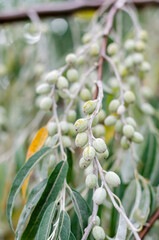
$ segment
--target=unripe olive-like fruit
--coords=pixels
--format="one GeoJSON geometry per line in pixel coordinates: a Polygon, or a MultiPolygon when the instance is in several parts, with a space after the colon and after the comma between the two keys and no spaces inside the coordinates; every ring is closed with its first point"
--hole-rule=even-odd
{"type": "Polygon", "coordinates": [[[143,142],[144,138],[143,138],[142,134],[141,134],[138,132],[134,132],[134,134],[132,140],[134,142],[139,144],[143,142]]]}
{"type": "Polygon", "coordinates": [[[140,39],[143,40],[147,40],[148,34],[146,30],[141,30],[139,36],[140,34],[140,39]]]}
{"type": "Polygon", "coordinates": [[[109,154],[109,152],[107,148],[106,151],[103,153],[96,153],[98,160],[106,160],[108,158],[109,154]]]}
{"type": "Polygon", "coordinates": [[[63,147],[67,147],[68,148],[72,146],[71,140],[69,136],[62,136],[62,141],[63,147]]]}
{"type": "Polygon", "coordinates": [[[42,83],[44,84],[40,84],[36,89],[36,92],[39,94],[46,94],[50,92],[50,85],[46,83],[42,83]]]}
{"type": "Polygon", "coordinates": [[[130,146],[130,144],[128,140],[124,135],[121,139],[121,143],[120,141],[121,145],[121,147],[124,149],[128,149],[130,146]]]}
{"type": "Polygon", "coordinates": [[[153,115],[154,114],[154,110],[152,106],[148,103],[144,103],[144,105],[143,103],[141,109],[143,112],[144,113],[148,115],[153,115]]]}
{"type": "Polygon", "coordinates": [[[83,112],[87,114],[89,114],[93,113],[96,108],[97,104],[97,101],[95,100],[90,100],[86,102],[83,106],[83,112]]]}
{"type": "Polygon", "coordinates": [[[129,39],[125,42],[124,46],[127,51],[133,51],[135,47],[135,41],[133,39],[129,39]]]}
{"type": "Polygon", "coordinates": [[[121,182],[119,176],[114,172],[112,171],[110,171],[106,173],[105,178],[106,182],[113,187],[115,187],[119,186],[121,182]]]}
{"type": "Polygon", "coordinates": [[[76,136],[77,133],[75,129],[73,124],[71,123],[69,123],[69,129],[67,133],[69,136],[76,136]]]}
{"type": "Polygon", "coordinates": [[[82,170],[83,169],[87,168],[90,164],[90,162],[85,160],[84,158],[81,158],[79,162],[79,166],[82,170]]]}
{"type": "Polygon", "coordinates": [[[124,63],[127,68],[129,68],[133,67],[134,63],[133,58],[133,56],[129,55],[131,56],[129,56],[125,59],[124,63]]]}
{"type": "Polygon", "coordinates": [[[95,155],[95,149],[91,146],[89,146],[85,148],[83,152],[83,158],[87,161],[92,161],[94,159],[95,155]]]}
{"type": "Polygon", "coordinates": [[[98,179],[97,178],[95,174],[91,174],[87,175],[85,182],[86,186],[91,189],[94,188],[97,184],[98,179]]]}
{"type": "Polygon", "coordinates": [[[89,43],[91,39],[91,37],[92,37],[90,33],[87,33],[83,35],[82,39],[82,43],[85,44],[89,43]]]}
{"type": "Polygon", "coordinates": [[[77,147],[84,147],[88,141],[88,135],[85,133],[78,133],[75,140],[75,143],[77,147]]]}
{"type": "Polygon", "coordinates": [[[93,120],[92,125],[92,127],[96,126],[98,123],[98,115],[96,115],[93,120]]]}
{"type": "Polygon", "coordinates": [[[109,105],[109,110],[111,113],[116,112],[120,104],[120,101],[117,99],[115,99],[111,101],[109,105]]]}
{"type": "Polygon", "coordinates": [[[75,64],[76,62],[76,55],[71,53],[70,55],[69,53],[66,57],[66,59],[65,59],[67,64],[75,64]]]}
{"type": "Polygon", "coordinates": [[[80,97],[83,101],[87,101],[91,99],[91,95],[90,91],[86,88],[85,88],[81,90],[80,93],[80,97]]]}
{"type": "Polygon", "coordinates": [[[49,122],[47,125],[48,135],[51,136],[55,135],[56,132],[57,134],[57,124],[54,122],[49,122]]]}
{"type": "Polygon", "coordinates": [[[73,110],[69,110],[67,114],[67,121],[70,122],[74,122],[76,118],[76,114],[77,115],[75,111],[73,110]]]}
{"type": "Polygon", "coordinates": [[[100,49],[98,44],[97,43],[93,43],[90,47],[90,50],[89,51],[92,56],[98,56],[99,54],[100,49]]]}
{"type": "Polygon", "coordinates": [[[113,91],[114,89],[114,91],[117,90],[119,87],[119,83],[115,77],[111,77],[109,80],[109,84],[113,91]]]}
{"type": "MultiPolygon", "coordinates": [[[[100,224],[100,219],[97,215],[95,218],[95,225],[99,226],[100,224]]],[[[92,218],[92,217],[91,215],[88,219],[88,223],[90,223],[90,222],[92,218]]]]}
{"type": "Polygon", "coordinates": [[[135,96],[133,92],[131,91],[126,91],[124,94],[124,99],[127,104],[131,104],[134,103],[135,100],[135,96]]]}
{"type": "Polygon", "coordinates": [[[79,66],[83,65],[85,61],[85,57],[82,55],[77,58],[77,63],[79,66]]]}
{"type": "Polygon", "coordinates": [[[105,152],[107,148],[104,140],[100,138],[98,138],[93,141],[93,146],[95,150],[99,153],[104,153],[105,152]]]}
{"type": "Polygon", "coordinates": [[[96,204],[100,205],[101,204],[105,201],[106,197],[106,192],[104,188],[100,187],[96,189],[93,195],[93,200],[96,204]]]}
{"type": "Polygon", "coordinates": [[[74,127],[75,125],[75,130],[78,132],[82,132],[86,130],[88,126],[88,119],[86,119],[80,118],[82,119],[79,119],[75,122],[74,127]]]}
{"type": "Polygon", "coordinates": [[[52,154],[49,159],[49,167],[54,167],[56,165],[57,159],[56,161],[56,156],[52,154]]]}
{"type": "Polygon", "coordinates": [[[111,126],[115,124],[117,119],[115,118],[117,117],[111,115],[109,116],[104,120],[104,124],[107,126],[111,126]]]}
{"type": "Polygon", "coordinates": [[[66,134],[67,133],[69,129],[69,125],[68,122],[64,121],[61,121],[60,124],[61,130],[63,134],[66,134]]]}
{"type": "Polygon", "coordinates": [[[141,88],[142,96],[143,94],[144,98],[149,99],[153,97],[153,93],[151,89],[149,87],[145,86],[144,86],[141,88]]]}
{"type": "Polygon", "coordinates": [[[106,131],[104,126],[102,124],[98,124],[98,125],[94,127],[93,131],[93,135],[97,138],[103,136],[105,136],[106,131]]]}
{"type": "Polygon", "coordinates": [[[135,86],[137,81],[137,80],[136,76],[135,76],[132,75],[128,76],[127,80],[130,86],[135,86]]]}
{"type": "Polygon", "coordinates": [[[117,114],[120,115],[125,114],[123,113],[127,110],[126,109],[124,105],[120,105],[117,110],[117,114]]]}
{"type": "Polygon", "coordinates": [[[135,47],[136,51],[137,51],[141,52],[145,50],[145,46],[146,47],[144,42],[140,40],[135,43],[135,47]]]}
{"type": "MultiPolygon", "coordinates": [[[[90,174],[93,174],[93,170],[94,171],[92,162],[89,162],[89,166],[85,169],[84,173],[86,176],[90,174]]],[[[86,161],[86,160],[85,159],[85,161],[86,161]]]]}
{"type": "Polygon", "coordinates": [[[124,126],[123,129],[123,134],[128,138],[132,138],[134,134],[134,130],[133,126],[132,126],[128,124],[124,126]]]}
{"type": "Polygon", "coordinates": [[[94,226],[96,227],[93,227],[92,233],[95,240],[104,240],[105,238],[105,233],[103,228],[99,226],[94,226]]]}
{"type": "Polygon", "coordinates": [[[54,70],[52,71],[47,74],[46,73],[45,80],[50,84],[54,84],[57,80],[59,76],[59,72],[56,70],[54,70]]]}
{"type": "Polygon", "coordinates": [[[66,99],[70,97],[69,96],[68,92],[66,92],[62,90],[58,90],[58,94],[62,99],[66,99]]]}
{"type": "Polygon", "coordinates": [[[135,120],[131,117],[127,117],[129,118],[126,118],[126,123],[132,126],[133,126],[134,130],[135,129],[137,125],[136,124],[135,120]]]}
{"type": "Polygon", "coordinates": [[[49,97],[45,97],[41,99],[40,103],[40,107],[41,109],[46,111],[50,110],[50,109],[52,106],[53,102],[51,98],[49,97]]]}
{"type": "Polygon", "coordinates": [[[72,68],[68,70],[67,73],[67,77],[70,82],[76,82],[78,79],[78,71],[76,69],[72,68]]]}
{"type": "Polygon", "coordinates": [[[45,144],[45,146],[51,146],[52,141],[52,137],[50,136],[46,139],[45,144]]]}
{"type": "Polygon", "coordinates": [[[118,133],[122,133],[123,125],[121,121],[122,120],[117,120],[116,124],[115,125],[115,131],[118,133]]]}
{"type": "Polygon", "coordinates": [[[75,83],[73,83],[70,88],[69,90],[71,94],[73,94],[77,91],[80,86],[81,85],[77,82],[75,83]]]}
{"type": "Polygon", "coordinates": [[[118,51],[118,45],[116,43],[112,43],[108,45],[107,51],[109,55],[113,55],[117,53],[118,51]]]}
{"type": "Polygon", "coordinates": [[[101,109],[98,114],[98,118],[100,123],[103,122],[106,117],[106,112],[102,109],[101,109]]]}
{"type": "Polygon", "coordinates": [[[140,53],[134,53],[133,56],[133,61],[135,64],[139,64],[143,62],[143,55],[140,53]]]}
{"type": "Polygon", "coordinates": [[[61,76],[60,78],[59,76],[57,83],[57,87],[60,89],[64,89],[68,88],[68,84],[69,86],[67,79],[65,77],[61,76]]]}
{"type": "Polygon", "coordinates": [[[128,72],[128,70],[126,66],[122,64],[121,63],[118,67],[119,73],[121,77],[123,77],[127,76],[128,72]]]}
{"type": "Polygon", "coordinates": [[[144,72],[149,72],[151,68],[150,64],[147,62],[145,61],[141,63],[140,70],[144,72]]]}

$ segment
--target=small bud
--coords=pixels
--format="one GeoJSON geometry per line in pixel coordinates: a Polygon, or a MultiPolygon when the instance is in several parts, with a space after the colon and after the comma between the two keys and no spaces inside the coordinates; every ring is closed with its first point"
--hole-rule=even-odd
{"type": "Polygon", "coordinates": [[[122,133],[123,125],[121,121],[122,120],[117,120],[116,124],[115,125],[115,132],[120,133],[122,133]]]}
{"type": "Polygon", "coordinates": [[[50,84],[54,84],[57,80],[59,76],[59,74],[57,70],[54,70],[52,71],[47,74],[46,73],[45,80],[50,84]]]}
{"type": "Polygon", "coordinates": [[[63,134],[66,134],[67,133],[69,129],[69,125],[68,122],[64,121],[61,121],[60,124],[61,130],[63,134]]]}
{"type": "Polygon", "coordinates": [[[63,147],[67,147],[68,148],[72,146],[71,140],[69,136],[62,136],[62,141],[63,147]]]}
{"type": "Polygon", "coordinates": [[[104,124],[107,126],[111,126],[115,124],[117,120],[115,116],[109,115],[111,116],[109,116],[104,120],[104,124]]]}
{"type": "Polygon", "coordinates": [[[120,104],[120,101],[116,99],[115,99],[111,101],[109,105],[109,111],[112,113],[116,112],[120,104]]]}
{"type": "Polygon", "coordinates": [[[121,145],[121,147],[124,149],[128,149],[130,146],[130,144],[128,140],[124,135],[121,139],[121,143],[120,141],[121,145]]]}
{"type": "Polygon", "coordinates": [[[68,54],[66,57],[66,59],[65,59],[67,64],[71,64],[71,65],[76,63],[76,55],[71,53],[72,54],[68,54]]]}
{"type": "Polygon", "coordinates": [[[57,124],[54,122],[49,122],[47,125],[48,135],[51,136],[55,135],[56,132],[57,134],[57,124]]]}
{"type": "Polygon", "coordinates": [[[108,45],[107,51],[109,55],[113,55],[117,53],[119,49],[117,44],[116,43],[112,43],[108,45]]]}
{"type": "Polygon", "coordinates": [[[90,162],[85,160],[84,158],[81,158],[79,163],[79,167],[82,169],[83,169],[87,168],[90,164],[90,162]]]}
{"type": "Polygon", "coordinates": [[[96,227],[93,227],[92,233],[95,240],[104,240],[105,238],[105,233],[103,228],[99,226],[94,226],[96,227]]]}
{"type": "Polygon", "coordinates": [[[75,130],[78,132],[82,132],[86,130],[88,126],[88,120],[86,119],[81,119],[83,118],[79,119],[75,122],[74,127],[75,125],[75,130]]]}
{"type": "Polygon", "coordinates": [[[143,138],[142,134],[141,134],[138,132],[134,132],[134,134],[132,140],[134,142],[139,144],[143,142],[144,138],[143,138]]]}
{"type": "Polygon", "coordinates": [[[89,114],[93,113],[96,108],[97,104],[97,101],[95,100],[90,100],[86,102],[83,106],[83,112],[87,114],[89,114]]]}
{"type": "Polygon", "coordinates": [[[98,160],[102,161],[100,160],[106,160],[108,158],[109,154],[109,152],[107,148],[106,151],[103,153],[96,153],[98,160]]]}
{"type": "Polygon", "coordinates": [[[94,159],[95,155],[95,149],[91,146],[89,146],[85,148],[83,152],[83,158],[87,161],[92,161],[94,159]]]}
{"type": "Polygon", "coordinates": [[[119,186],[121,182],[119,176],[114,172],[112,171],[110,171],[106,173],[105,178],[106,182],[113,187],[115,187],[119,186]]]}
{"type": "Polygon", "coordinates": [[[92,56],[98,56],[99,54],[100,49],[98,44],[97,43],[93,43],[90,47],[90,50],[89,51],[92,56]]]}
{"type": "Polygon", "coordinates": [[[40,107],[42,110],[49,111],[52,106],[53,101],[52,100],[50,97],[45,97],[41,99],[40,103],[40,107]]]}
{"type": "Polygon", "coordinates": [[[127,117],[129,118],[126,118],[126,123],[130,125],[135,129],[137,125],[136,124],[135,120],[131,117],[127,117]]]}
{"type": "Polygon", "coordinates": [[[50,91],[50,85],[46,83],[42,83],[44,84],[40,84],[36,89],[36,92],[39,94],[48,94],[50,91]]]}
{"type": "Polygon", "coordinates": [[[133,60],[134,64],[139,64],[143,62],[143,55],[140,53],[134,53],[133,56],[133,60]]]}
{"type": "Polygon", "coordinates": [[[126,91],[124,94],[124,99],[127,104],[131,104],[134,103],[135,100],[135,96],[133,92],[131,91],[126,91]]]}
{"type": "Polygon", "coordinates": [[[119,115],[123,115],[126,110],[125,106],[124,105],[120,105],[117,110],[117,114],[119,115]]]}
{"type": "Polygon", "coordinates": [[[86,186],[91,189],[95,187],[97,184],[97,180],[98,180],[95,174],[91,174],[87,175],[85,182],[86,186]]]}
{"type": "Polygon", "coordinates": [[[67,73],[67,77],[70,82],[76,82],[78,79],[78,71],[76,69],[72,68],[68,70],[67,73]]]}
{"type": "Polygon", "coordinates": [[[92,127],[95,127],[98,123],[98,116],[97,114],[94,118],[92,123],[92,127]]]}
{"type": "Polygon", "coordinates": [[[144,72],[149,72],[151,69],[151,67],[149,63],[145,61],[141,63],[140,70],[144,72]]]}
{"type": "Polygon", "coordinates": [[[124,46],[127,51],[129,51],[129,52],[134,50],[135,46],[135,41],[133,39],[129,39],[125,42],[124,46]]]}
{"type": "Polygon", "coordinates": [[[67,114],[67,121],[70,122],[74,122],[76,118],[76,114],[77,115],[75,111],[73,110],[69,110],[67,114]]]}
{"type": "Polygon", "coordinates": [[[90,91],[86,88],[85,88],[81,90],[80,93],[80,97],[82,101],[87,101],[91,99],[91,95],[90,91]]]}
{"type": "Polygon", "coordinates": [[[98,114],[98,118],[100,123],[102,123],[106,117],[106,112],[102,109],[101,109],[98,114]]]}
{"type": "Polygon", "coordinates": [[[97,138],[102,137],[100,136],[105,136],[106,131],[104,126],[101,124],[99,124],[93,128],[93,135],[97,138]]]}
{"type": "Polygon", "coordinates": [[[77,147],[83,147],[87,144],[88,140],[88,135],[85,133],[78,133],[75,140],[75,143],[77,147]]]}
{"type": "Polygon", "coordinates": [[[145,46],[146,47],[144,42],[140,40],[135,43],[135,47],[136,51],[141,52],[145,50],[145,46]]]}
{"type": "Polygon", "coordinates": [[[65,77],[61,76],[60,78],[59,76],[57,83],[57,87],[60,89],[64,89],[68,88],[68,84],[69,86],[67,79],[65,77]]]}
{"type": "MultiPolygon", "coordinates": [[[[100,219],[97,215],[95,218],[95,225],[99,226],[100,224],[100,219]]],[[[90,216],[88,220],[88,222],[89,224],[92,218],[92,216],[90,216]]]]}
{"type": "Polygon", "coordinates": [[[134,130],[133,126],[132,126],[128,124],[124,126],[123,129],[123,134],[128,138],[132,138],[134,134],[134,130]]]}
{"type": "Polygon", "coordinates": [[[144,103],[141,108],[142,112],[148,115],[153,115],[154,114],[154,110],[152,106],[148,103],[144,103]]]}
{"type": "Polygon", "coordinates": [[[95,150],[99,153],[104,153],[105,152],[107,148],[104,140],[100,138],[98,138],[93,141],[93,146],[95,150]]]}
{"type": "Polygon", "coordinates": [[[104,200],[105,202],[106,196],[106,192],[104,188],[100,187],[96,189],[93,195],[93,200],[96,204],[101,205],[99,204],[103,204],[104,200]]]}

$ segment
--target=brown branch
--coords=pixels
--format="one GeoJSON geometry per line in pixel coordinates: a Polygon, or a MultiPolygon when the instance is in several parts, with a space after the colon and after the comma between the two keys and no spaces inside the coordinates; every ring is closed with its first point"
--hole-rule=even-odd
{"type": "Polygon", "coordinates": [[[152,227],[156,220],[159,219],[159,207],[154,214],[149,220],[147,224],[142,230],[139,235],[141,239],[145,239],[144,238],[149,231],[152,227]]]}
{"type": "MultiPolygon", "coordinates": [[[[23,9],[9,11],[5,11],[0,13],[0,24],[5,23],[17,22],[27,20],[29,19],[29,15],[31,11],[35,12],[38,16],[42,18],[46,17],[59,16],[65,16],[70,15],[80,10],[96,9],[100,7],[104,1],[110,1],[108,0],[85,0],[83,1],[70,1],[66,2],[62,1],[63,2],[52,3],[42,4],[38,6],[35,6],[23,9]]],[[[136,5],[136,7],[142,7],[146,5],[155,5],[159,4],[159,0],[131,0],[130,3],[132,3],[136,5]]]]}

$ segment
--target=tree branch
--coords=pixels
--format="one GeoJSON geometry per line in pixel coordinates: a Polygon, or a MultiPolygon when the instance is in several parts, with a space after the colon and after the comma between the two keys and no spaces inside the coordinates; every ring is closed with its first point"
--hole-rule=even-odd
{"type": "MultiPolygon", "coordinates": [[[[0,24],[5,23],[17,22],[27,20],[29,20],[29,16],[31,12],[35,12],[38,16],[42,18],[56,16],[65,16],[70,15],[80,10],[96,9],[100,7],[104,1],[110,1],[108,0],[86,0],[84,1],[73,1],[63,2],[65,1],[55,3],[41,4],[41,5],[29,8],[21,9],[17,10],[5,11],[0,13],[0,24]]],[[[157,5],[159,4],[159,0],[133,0],[126,4],[135,4],[137,8],[138,7],[142,7],[146,5],[157,5]]]]}

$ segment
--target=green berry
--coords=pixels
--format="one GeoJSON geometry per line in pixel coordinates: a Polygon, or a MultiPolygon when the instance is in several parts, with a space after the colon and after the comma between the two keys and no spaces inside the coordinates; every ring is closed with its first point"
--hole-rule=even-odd
{"type": "Polygon", "coordinates": [[[125,42],[124,46],[127,51],[133,51],[135,47],[135,41],[133,39],[129,39],[125,42]]]}
{"type": "Polygon", "coordinates": [[[62,141],[63,147],[67,147],[68,148],[72,146],[71,140],[69,136],[62,136],[62,141]]]}
{"type": "Polygon", "coordinates": [[[142,94],[144,98],[149,99],[153,97],[153,93],[151,89],[149,87],[145,86],[144,85],[141,89],[142,94]]]}
{"type": "Polygon", "coordinates": [[[121,121],[122,120],[117,120],[116,124],[115,125],[115,131],[118,133],[122,133],[123,125],[121,121]]]}
{"type": "Polygon", "coordinates": [[[104,126],[101,124],[99,124],[93,128],[93,135],[97,138],[103,136],[105,136],[106,131],[104,126]]]}
{"type": "Polygon", "coordinates": [[[138,132],[134,132],[134,134],[132,140],[134,142],[139,144],[143,142],[144,138],[143,138],[142,134],[141,134],[138,132]]]}
{"type": "Polygon", "coordinates": [[[81,158],[79,162],[79,165],[81,169],[85,169],[86,168],[90,165],[90,161],[87,161],[83,158],[81,158]]]}
{"type": "Polygon", "coordinates": [[[128,140],[124,135],[121,139],[121,143],[120,141],[121,145],[121,147],[124,149],[128,149],[130,146],[130,144],[128,140]]]}
{"type": "Polygon", "coordinates": [[[83,65],[85,61],[85,57],[82,55],[77,58],[77,63],[79,66],[83,65]]]}
{"type": "Polygon", "coordinates": [[[91,189],[94,188],[97,184],[98,179],[97,178],[95,174],[91,174],[87,175],[85,182],[86,186],[91,189]]]}
{"type": "Polygon", "coordinates": [[[135,43],[135,47],[136,51],[141,52],[145,50],[145,46],[146,47],[144,42],[140,40],[135,43]]]}
{"type": "Polygon", "coordinates": [[[104,188],[100,187],[96,189],[93,195],[93,200],[96,204],[101,205],[99,204],[103,204],[104,200],[105,202],[106,196],[106,192],[104,188]]]}
{"type": "Polygon", "coordinates": [[[98,118],[100,123],[102,123],[106,117],[106,112],[102,109],[101,109],[98,114],[98,118]]]}
{"type": "Polygon", "coordinates": [[[78,71],[76,69],[72,68],[68,70],[67,73],[67,77],[70,82],[76,82],[78,79],[78,71]]]}
{"type": "Polygon", "coordinates": [[[106,160],[108,158],[109,154],[109,152],[107,148],[106,151],[103,153],[96,153],[98,160],[106,160]]]}
{"type": "Polygon", "coordinates": [[[74,135],[75,137],[77,133],[76,132],[73,124],[71,123],[67,124],[69,125],[69,128],[67,133],[68,135],[73,137],[74,135]]]}
{"type": "Polygon", "coordinates": [[[75,125],[75,130],[78,132],[82,132],[86,130],[88,126],[88,120],[86,119],[80,118],[82,119],[79,119],[75,122],[74,127],[75,125]]]}
{"type": "Polygon", "coordinates": [[[70,122],[74,122],[76,118],[76,114],[77,115],[75,111],[73,110],[69,110],[67,114],[67,121],[70,122]]]}
{"type": "Polygon", "coordinates": [[[58,78],[57,84],[57,88],[60,89],[64,89],[68,88],[68,84],[69,86],[67,79],[64,77],[62,76],[58,78]]]}
{"type": "Polygon", "coordinates": [[[49,111],[52,106],[53,102],[51,98],[49,97],[45,97],[41,99],[40,103],[40,107],[42,110],[49,111]]]}
{"type": "Polygon", "coordinates": [[[134,103],[135,100],[135,96],[133,92],[131,91],[126,91],[124,94],[124,99],[127,104],[131,104],[134,103]]]}
{"type": "Polygon", "coordinates": [[[119,87],[119,83],[115,77],[111,77],[109,80],[109,84],[113,91],[116,91],[119,87]]]}
{"type": "Polygon", "coordinates": [[[140,53],[134,53],[133,56],[133,60],[134,64],[139,64],[143,62],[143,55],[140,53]]]}
{"type": "Polygon", "coordinates": [[[104,120],[104,124],[107,126],[113,126],[116,122],[117,120],[115,116],[109,115],[111,116],[109,116],[104,120]]]}
{"type": "Polygon", "coordinates": [[[45,76],[45,80],[50,84],[54,84],[57,80],[59,76],[59,72],[56,70],[54,70],[50,72],[45,76]]]}
{"type": "MultiPolygon", "coordinates": [[[[100,219],[97,215],[95,218],[95,225],[99,226],[100,224],[100,219]]],[[[88,223],[90,223],[90,222],[92,218],[92,217],[91,215],[88,219],[88,223]]]]}
{"type": "Polygon", "coordinates": [[[40,84],[36,89],[36,92],[39,94],[46,94],[50,92],[50,85],[46,83],[42,83],[44,84],[40,84]]]}
{"type": "Polygon", "coordinates": [[[90,100],[86,102],[83,106],[83,112],[87,114],[89,114],[93,113],[96,108],[97,104],[97,101],[95,100],[90,100]]]}
{"type": "Polygon", "coordinates": [[[54,122],[49,122],[47,125],[48,135],[51,136],[55,135],[57,132],[57,124],[54,122]]]}
{"type": "Polygon", "coordinates": [[[130,125],[135,129],[137,125],[135,121],[132,117],[128,117],[127,119],[126,117],[126,123],[130,125]]]}
{"type": "Polygon", "coordinates": [[[134,130],[133,126],[132,126],[128,124],[124,126],[123,129],[123,134],[128,138],[132,138],[134,134],[134,130]]]}
{"type": "Polygon", "coordinates": [[[95,155],[95,149],[91,146],[89,146],[85,148],[83,152],[83,158],[87,161],[92,161],[94,159],[95,155]]]}
{"type": "Polygon", "coordinates": [[[75,143],[77,147],[83,147],[87,144],[88,140],[88,135],[85,133],[78,133],[75,140],[75,143]]]}
{"type": "Polygon", "coordinates": [[[109,55],[113,55],[117,53],[119,49],[118,45],[116,43],[112,43],[108,45],[107,51],[109,55]]]}
{"type": "Polygon", "coordinates": [[[76,59],[77,59],[75,54],[72,53],[67,55],[65,61],[66,59],[66,63],[72,65],[76,63],[76,59]]]}
{"type": "Polygon", "coordinates": [[[126,109],[124,105],[120,105],[117,110],[117,114],[120,115],[125,114],[123,113],[127,110],[126,109]]]}
{"type": "Polygon", "coordinates": [[[80,93],[80,97],[82,101],[87,101],[91,99],[91,95],[90,91],[86,88],[85,88],[81,90],[80,93]]]}
{"type": "Polygon", "coordinates": [[[121,77],[126,77],[128,74],[128,70],[126,66],[122,64],[121,63],[118,67],[119,73],[121,77]]]}
{"type": "Polygon", "coordinates": [[[142,109],[142,112],[148,115],[153,115],[154,114],[154,110],[152,106],[150,105],[151,104],[146,103],[142,104],[141,111],[142,109]]]}
{"type": "Polygon", "coordinates": [[[85,44],[89,43],[90,42],[92,37],[90,33],[87,33],[83,35],[82,39],[82,43],[85,44]]]}
{"type": "Polygon", "coordinates": [[[127,57],[124,62],[126,67],[129,68],[133,67],[134,63],[133,59],[133,55],[132,57],[131,55],[127,57]]]}
{"type": "Polygon", "coordinates": [[[93,227],[92,233],[95,240],[104,240],[106,236],[105,235],[104,229],[103,228],[99,226],[94,226],[96,227],[93,227]]]}
{"type": "Polygon", "coordinates": [[[94,171],[92,162],[89,162],[89,167],[88,165],[87,169],[85,169],[84,173],[86,176],[90,174],[93,174],[93,170],[94,171]]]}
{"type": "Polygon", "coordinates": [[[68,122],[64,121],[61,121],[60,124],[61,130],[63,134],[66,134],[67,133],[69,129],[69,125],[68,122]]]}
{"type": "Polygon", "coordinates": [[[143,72],[149,72],[151,69],[151,67],[149,63],[145,61],[141,63],[140,70],[143,72]]]}
{"type": "Polygon", "coordinates": [[[107,148],[104,140],[100,138],[98,138],[93,141],[93,146],[95,150],[99,153],[104,153],[105,152],[107,148]]]}
{"type": "Polygon", "coordinates": [[[93,43],[90,47],[90,50],[89,51],[92,56],[98,56],[100,51],[99,45],[97,43],[93,43]]]}
{"type": "Polygon", "coordinates": [[[148,34],[146,30],[141,30],[139,36],[140,34],[140,39],[146,41],[148,37],[148,34]]]}
{"type": "Polygon", "coordinates": [[[98,123],[98,116],[97,114],[94,118],[92,123],[92,127],[95,127],[98,123]]]}
{"type": "Polygon", "coordinates": [[[115,99],[111,101],[109,105],[109,111],[112,113],[116,112],[120,104],[120,101],[117,99],[115,99]]]}
{"type": "Polygon", "coordinates": [[[113,187],[115,187],[119,186],[121,182],[119,176],[114,172],[112,171],[110,171],[106,173],[105,178],[106,182],[113,187]]]}

